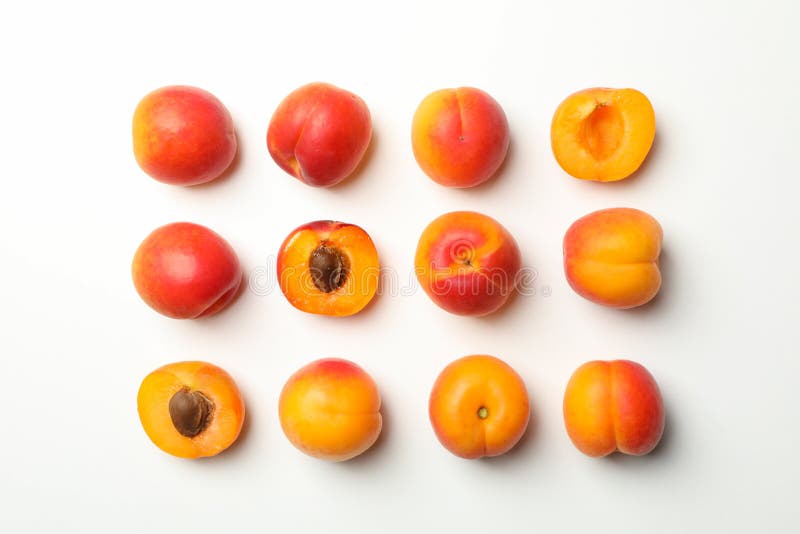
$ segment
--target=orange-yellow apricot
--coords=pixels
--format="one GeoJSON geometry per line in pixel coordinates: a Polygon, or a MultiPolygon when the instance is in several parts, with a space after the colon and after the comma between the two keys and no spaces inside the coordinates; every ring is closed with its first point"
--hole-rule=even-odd
{"type": "Polygon", "coordinates": [[[634,173],[645,159],[654,141],[656,125],[653,107],[645,95],[634,89],[591,88],[576,92],[565,99],[558,107],[552,120],[551,131],[551,144],[555,158],[565,171],[576,178],[606,182],[624,179],[634,173]]]}
{"type": "Polygon", "coordinates": [[[474,355],[461,358],[450,363],[437,377],[429,398],[429,417],[436,436],[444,447],[457,456],[469,459],[503,454],[516,445],[526,430],[530,416],[530,405],[525,385],[521,378],[508,364],[497,358],[486,355],[474,355]]]}
{"type": "Polygon", "coordinates": [[[227,449],[239,436],[245,416],[245,405],[236,383],[226,371],[213,364],[197,361],[187,361],[165,365],[146,376],[139,389],[137,403],[141,424],[152,442],[167,453],[184,458],[193,458],[213,456],[227,449]]]}
{"type": "Polygon", "coordinates": [[[460,188],[472,187],[483,183],[495,174],[505,159],[510,140],[509,128],[505,113],[497,101],[481,90],[468,86],[455,89],[442,89],[429,94],[418,106],[412,121],[412,146],[415,158],[423,171],[434,181],[444,186],[460,188]]]}
{"type": "Polygon", "coordinates": [[[353,362],[336,358],[327,358],[312,362],[299,370],[290,377],[281,392],[279,402],[279,419],[285,435],[296,448],[312,457],[332,461],[344,461],[359,455],[371,447],[377,439],[382,429],[381,401],[378,389],[371,376],[353,362]]]}
{"type": "Polygon", "coordinates": [[[612,208],[597,211],[580,218],[571,225],[564,236],[563,245],[565,275],[571,287],[581,296],[599,304],[616,308],[631,308],[647,303],[658,293],[661,285],[661,276],[659,265],[662,237],[662,229],[658,222],[649,214],[633,208],[612,208]]]}
{"type": "Polygon", "coordinates": [[[651,374],[640,364],[626,360],[587,362],[577,369],[571,377],[566,388],[563,404],[564,423],[570,439],[581,452],[593,457],[604,456],[616,451],[631,455],[643,455],[652,451],[661,439],[665,422],[664,407],[660,391],[651,374]]]}

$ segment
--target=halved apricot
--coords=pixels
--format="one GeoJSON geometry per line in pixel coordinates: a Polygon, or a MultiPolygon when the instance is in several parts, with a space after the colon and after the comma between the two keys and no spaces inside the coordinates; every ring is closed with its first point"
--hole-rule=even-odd
{"type": "Polygon", "coordinates": [[[294,307],[309,313],[337,316],[347,316],[357,313],[367,305],[375,294],[378,286],[380,265],[376,248],[366,231],[355,225],[332,221],[316,221],[298,227],[285,240],[281,246],[277,261],[277,272],[280,288],[287,299],[294,307]]]}
{"type": "Polygon", "coordinates": [[[580,91],[569,96],[558,107],[553,118],[551,128],[551,144],[555,158],[565,171],[576,178],[606,182],[624,179],[634,173],[645,159],[653,143],[656,125],[653,107],[645,95],[634,89],[591,88],[580,91]]]}
{"type": "Polygon", "coordinates": [[[145,431],[154,444],[169,454],[184,458],[196,458],[216,455],[229,447],[239,436],[245,416],[245,405],[236,383],[226,371],[213,364],[197,361],[188,361],[168,364],[150,373],[143,381],[140,387],[137,400],[139,417],[145,431]]]}

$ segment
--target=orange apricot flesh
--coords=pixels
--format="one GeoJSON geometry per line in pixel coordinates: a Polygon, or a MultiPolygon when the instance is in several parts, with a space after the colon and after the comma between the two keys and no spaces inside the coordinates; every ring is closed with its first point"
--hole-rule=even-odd
{"type": "Polygon", "coordinates": [[[591,88],[576,92],[565,99],[558,107],[553,118],[551,128],[551,144],[554,155],[560,166],[568,173],[576,178],[604,182],[621,180],[633,174],[644,161],[654,141],[656,128],[655,115],[652,105],[644,94],[634,89],[591,88]]]}
{"type": "Polygon", "coordinates": [[[285,239],[278,254],[277,265],[279,285],[287,300],[296,308],[309,313],[336,316],[348,316],[361,311],[371,300],[377,291],[380,265],[376,248],[367,232],[356,225],[333,221],[316,221],[298,227],[285,239]]]}
{"type": "Polygon", "coordinates": [[[181,458],[193,458],[213,456],[223,451],[235,442],[241,431],[245,415],[245,405],[237,385],[228,373],[216,365],[199,361],[187,361],[169,364],[157,369],[145,377],[139,389],[137,401],[139,417],[144,430],[153,443],[165,452],[181,458]]]}

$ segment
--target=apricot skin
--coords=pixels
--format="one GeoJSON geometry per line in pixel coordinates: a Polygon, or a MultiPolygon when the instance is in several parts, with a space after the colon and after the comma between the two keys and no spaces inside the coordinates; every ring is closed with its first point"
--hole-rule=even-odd
{"type": "Polygon", "coordinates": [[[186,222],[166,224],[150,233],[137,249],[132,264],[132,276],[135,288],[144,302],[156,311],[171,318],[184,319],[211,316],[225,308],[237,295],[242,279],[242,273],[236,253],[222,237],[204,226],[186,222]]]}
{"type": "Polygon", "coordinates": [[[279,104],[270,121],[267,134],[267,145],[272,158],[283,170],[308,185],[319,187],[327,187],[337,184],[353,173],[362,159],[371,140],[372,130],[370,113],[364,101],[354,94],[330,84],[316,82],[301,87],[292,92],[279,104]]]}
{"type": "Polygon", "coordinates": [[[502,307],[512,294],[521,265],[521,257],[517,243],[511,235],[499,222],[488,216],[475,212],[452,212],[440,216],[428,225],[420,237],[415,258],[415,271],[421,286],[435,304],[448,312],[460,315],[479,316],[491,313],[502,307]]]}
{"type": "Polygon", "coordinates": [[[348,316],[359,312],[372,300],[378,288],[380,264],[376,248],[366,231],[356,225],[333,221],[315,221],[298,227],[287,236],[280,248],[277,260],[277,274],[280,287],[287,300],[297,309],[310,313],[335,316],[348,316]],[[314,285],[309,266],[310,254],[322,243],[335,248],[345,257],[347,264],[347,274],[343,286],[326,294],[314,285]]]}
{"type": "Polygon", "coordinates": [[[305,366],[292,375],[286,383],[281,393],[279,403],[279,416],[282,428],[289,441],[302,452],[316,458],[335,462],[347,460],[359,455],[371,447],[377,439],[382,428],[381,403],[379,392],[372,378],[359,366],[349,361],[336,358],[328,358],[315,361],[305,366]]]}
{"type": "Polygon", "coordinates": [[[505,114],[501,107],[490,95],[479,89],[468,87],[454,89],[443,89],[427,95],[417,108],[412,121],[412,146],[415,158],[422,169],[433,181],[448,187],[465,188],[479,185],[493,176],[504,161],[510,141],[509,127],[505,114]]]}
{"type": "Polygon", "coordinates": [[[574,372],[566,388],[563,405],[564,420],[567,432],[574,445],[584,454],[594,457],[605,456],[617,451],[630,455],[645,455],[656,447],[662,436],[665,422],[663,402],[658,386],[650,373],[640,364],[625,360],[593,361],[585,363],[574,372]]]}
{"type": "Polygon", "coordinates": [[[577,178],[604,182],[624,179],[634,173],[644,161],[654,141],[656,128],[655,116],[652,105],[645,95],[634,89],[591,88],[571,94],[558,107],[553,118],[551,128],[551,144],[554,155],[560,166],[569,174],[577,178]]]}
{"type": "Polygon", "coordinates": [[[661,287],[661,274],[659,268],[659,258],[663,233],[660,225],[653,217],[642,211],[630,208],[610,208],[591,213],[575,221],[566,232],[563,242],[565,275],[570,285],[579,295],[601,305],[624,309],[643,305],[655,297],[661,287]]]}
{"type": "Polygon", "coordinates": [[[133,146],[135,158],[142,170],[153,178],[167,184],[189,186],[208,182],[220,176],[231,164],[236,154],[237,142],[230,113],[218,99],[208,92],[198,88],[186,86],[167,86],[151,92],[140,101],[134,113],[133,124],[133,146]]]}
{"type": "Polygon", "coordinates": [[[245,405],[236,383],[226,371],[213,364],[197,361],[186,361],[166,365],[150,373],[143,381],[138,392],[137,403],[140,420],[145,431],[152,442],[167,453],[184,458],[194,458],[212,456],[222,452],[235,442],[241,431],[245,415],[245,405]],[[183,388],[200,392],[213,403],[213,407],[208,426],[199,434],[191,438],[181,435],[175,427],[169,412],[170,399],[183,388]]]}
{"type": "Polygon", "coordinates": [[[526,430],[530,416],[530,405],[524,382],[510,366],[498,358],[485,355],[474,355],[459,359],[449,364],[438,376],[430,394],[429,405],[429,417],[436,435],[443,446],[456,456],[469,459],[503,454],[515,446],[526,430]],[[483,419],[478,413],[485,408],[483,419]]]}

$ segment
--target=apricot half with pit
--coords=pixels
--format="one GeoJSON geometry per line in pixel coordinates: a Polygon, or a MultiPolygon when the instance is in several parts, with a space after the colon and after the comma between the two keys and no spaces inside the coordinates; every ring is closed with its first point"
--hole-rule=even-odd
{"type": "Polygon", "coordinates": [[[226,371],[213,364],[197,361],[187,361],[165,365],[147,375],[140,386],[137,403],[141,423],[148,436],[159,448],[172,455],[184,458],[196,458],[216,455],[229,447],[239,436],[245,416],[245,405],[236,383],[226,371]]]}
{"type": "Polygon", "coordinates": [[[633,174],[644,161],[654,141],[656,126],[654,110],[648,98],[642,93],[634,89],[591,88],[576,92],[565,99],[556,110],[551,124],[551,142],[554,155],[560,166],[572,176],[581,179],[605,182],[621,180],[633,174]]]}
{"type": "Polygon", "coordinates": [[[285,239],[278,254],[277,267],[279,284],[284,295],[294,307],[309,313],[337,316],[347,316],[359,312],[370,302],[377,290],[380,266],[377,251],[368,233],[356,225],[332,221],[316,221],[298,227],[285,239]]]}

